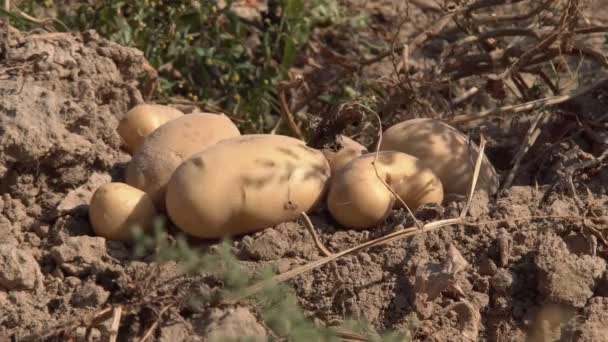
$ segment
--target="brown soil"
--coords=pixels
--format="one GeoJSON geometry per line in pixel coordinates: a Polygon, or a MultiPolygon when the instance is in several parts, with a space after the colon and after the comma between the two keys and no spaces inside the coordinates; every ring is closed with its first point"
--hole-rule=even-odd
{"type": "MultiPolygon", "coordinates": [[[[532,150],[513,187],[493,199],[482,193],[475,195],[470,212],[475,224],[449,227],[351,255],[290,280],[307,315],[320,324],[332,325],[350,317],[367,321],[380,331],[409,329],[416,341],[602,341],[608,334],[608,294],[607,251],[604,231],[608,226],[608,168],[600,166],[576,172],[573,183],[577,196],[572,196],[565,171],[597,152],[586,136],[547,148],[556,134],[549,132],[541,140],[539,150],[532,150]],[[558,216],[562,219],[525,219],[531,216],[558,216]],[[565,215],[587,219],[563,219],[565,215]]],[[[155,270],[160,293],[174,295],[180,291],[212,291],[217,284],[182,274],[174,263],[163,264],[158,271],[149,260],[133,258],[130,245],[95,237],[87,218],[87,204],[94,189],[111,180],[121,181],[128,155],[121,151],[116,125],[128,108],[144,101],[141,94],[144,59],[139,51],[115,45],[91,32],[79,34],[12,34],[0,51],[0,171],[0,342],[43,331],[115,303],[120,305],[133,291],[134,281],[155,270]]],[[[251,334],[261,337],[272,334],[256,315],[256,308],[211,306],[201,311],[184,310],[160,322],[151,340],[168,341],[214,340],[217,336],[251,334]]],[[[254,271],[273,264],[280,273],[322,257],[308,232],[299,223],[289,222],[235,240],[233,246],[243,265],[254,271]]],[[[396,213],[379,229],[359,231],[341,229],[324,210],[311,217],[322,241],[333,253],[413,224],[410,220],[401,225],[404,213],[396,213]]],[[[504,177],[523,134],[520,125],[487,128],[484,134],[490,141],[488,156],[504,177]]],[[[121,322],[120,340],[130,340],[146,331],[158,313],[144,311],[121,322]]],[[[608,95],[608,85],[559,109],[555,125],[563,123],[563,114],[572,110],[606,108],[600,97],[608,95]]],[[[423,223],[457,216],[464,202],[452,201],[439,208],[422,208],[415,213],[423,223]]],[[[396,13],[389,1],[376,1],[365,8],[385,27],[395,23],[396,13]]],[[[77,339],[108,340],[109,321],[90,331],[80,327],[70,332],[77,339]]],[[[416,32],[415,23],[403,32],[416,32]]],[[[419,21],[432,20],[420,13],[419,21]]],[[[371,74],[383,72],[380,64],[371,74]]]]}

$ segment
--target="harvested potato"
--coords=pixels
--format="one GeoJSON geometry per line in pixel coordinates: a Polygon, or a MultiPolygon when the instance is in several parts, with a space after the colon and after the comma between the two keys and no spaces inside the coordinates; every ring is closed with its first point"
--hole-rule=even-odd
{"type": "Polygon", "coordinates": [[[335,174],[349,162],[354,159],[368,152],[367,148],[347,136],[342,135],[338,135],[335,142],[336,147],[335,149],[327,148],[321,150],[329,162],[332,174],[335,174]]]}
{"type": "Polygon", "coordinates": [[[167,188],[166,205],[168,214],[174,223],[184,231],[193,236],[206,239],[215,239],[257,231],[287,221],[296,219],[301,212],[308,212],[316,207],[321,201],[325,193],[326,183],[330,173],[329,164],[321,152],[307,146],[303,141],[290,137],[278,135],[254,134],[225,140],[193,156],[181,164],[173,174],[167,188]]]}
{"type": "Polygon", "coordinates": [[[168,122],[159,128],[146,138],[139,150],[135,153],[126,170],[126,183],[146,192],[152,199],[158,211],[164,211],[165,205],[165,192],[167,183],[175,169],[187,158],[224,139],[240,136],[239,130],[227,116],[208,113],[196,113],[186,115],[168,122]]]}
{"type": "Polygon", "coordinates": [[[341,224],[349,228],[362,229],[369,228],[379,224],[385,219],[393,208],[403,206],[386,186],[387,184],[402,199],[411,210],[416,210],[420,205],[433,203],[440,204],[443,200],[443,186],[438,177],[418,159],[404,153],[393,151],[378,152],[376,160],[376,153],[368,153],[351,161],[332,179],[327,200],[328,208],[333,217],[341,224]]]}
{"type": "Polygon", "coordinates": [[[169,106],[154,104],[141,104],[130,109],[119,123],[117,130],[124,142],[127,151],[132,154],[140,147],[145,138],[159,127],[169,121],[184,115],[182,111],[169,106]]]}
{"type": "Polygon", "coordinates": [[[150,229],[157,215],[155,208],[151,199],[145,192],[120,182],[114,182],[102,185],[95,191],[91,200],[89,208],[89,218],[96,235],[112,240],[127,240],[131,238],[131,231],[135,226],[139,226],[144,231],[150,229]]]}
{"type": "MultiPolygon", "coordinates": [[[[470,187],[479,150],[478,146],[472,142],[469,146],[467,136],[456,129],[438,120],[425,118],[404,121],[387,129],[383,135],[380,150],[389,150],[398,151],[409,154],[418,158],[440,178],[446,193],[450,193],[462,195],[467,195],[470,187]]],[[[498,190],[498,176],[493,166],[488,159],[484,156],[476,189],[487,191],[490,195],[498,190]]]]}

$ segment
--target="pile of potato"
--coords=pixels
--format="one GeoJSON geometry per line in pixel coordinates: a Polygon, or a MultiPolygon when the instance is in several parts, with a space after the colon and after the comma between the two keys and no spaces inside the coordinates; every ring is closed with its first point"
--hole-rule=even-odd
{"type": "MultiPolygon", "coordinates": [[[[216,239],[253,232],[295,219],[303,212],[311,212],[325,205],[338,223],[348,228],[361,229],[370,228],[382,223],[393,209],[402,206],[396,195],[412,210],[429,203],[441,204],[446,193],[467,195],[479,149],[459,131],[439,121],[431,119],[415,119],[404,121],[384,131],[379,153],[372,152],[346,136],[337,137],[337,149],[313,149],[300,140],[287,136],[263,134],[242,135],[234,123],[225,114],[199,113],[185,114],[169,106],[146,104],[132,108],[119,123],[118,132],[132,157],[126,171],[126,183],[112,182],[99,187],[91,199],[89,217],[96,235],[115,240],[129,240],[132,227],[138,226],[145,231],[150,228],[158,215],[166,214],[177,227],[194,237],[205,239],[216,239]]],[[[477,188],[493,194],[498,189],[498,179],[492,164],[484,157],[477,188]]]]}

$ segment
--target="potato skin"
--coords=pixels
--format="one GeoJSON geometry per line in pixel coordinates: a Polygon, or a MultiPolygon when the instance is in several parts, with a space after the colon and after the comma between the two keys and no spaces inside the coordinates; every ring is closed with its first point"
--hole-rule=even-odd
{"type": "Polygon", "coordinates": [[[154,104],[140,104],[130,109],[120,121],[117,130],[122,139],[125,144],[125,149],[132,154],[140,147],[146,137],[162,125],[171,120],[175,119],[185,114],[179,110],[169,106],[154,104]]]}
{"type": "Polygon", "coordinates": [[[303,212],[309,212],[322,200],[330,173],[329,164],[321,152],[309,147],[301,140],[279,135],[253,134],[225,140],[193,156],[181,164],[172,176],[167,189],[166,204],[168,215],[177,226],[190,235],[204,239],[216,239],[253,232],[287,221],[295,219],[303,212]]]}
{"type": "Polygon", "coordinates": [[[134,155],[126,170],[126,183],[132,186],[144,191],[151,197],[157,208],[161,212],[165,210],[165,198],[166,186],[172,174],[181,163],[192,155],[224,139],[240,136],[239,130],[227,116],[223,115],[207,113],[196,113],[185,115],[171,121],[160,127],[149,136],[134,155]]]}
{"type": "Polygon", "coordinates": [[[89,218],[96,235],[112,240],[118,240],[123,241],[131,239],[131,234],[130,230],[134,225],[138,225],[143,231],[149,230],[153,224],[157,214],[153,202],[145,192],[120,182],[114,182],[102,185],[95,191],[92,197],[89,208],[89,218]]]}
{"type": "MultiPolygon", "coordinates": [[[[383,135],[380,150],[393,150],[409,154],[418,158],[438,175],[442,182],[446,193],[450,193],[462,195],[467,195],[470,187],[479,150],[478,146],[473,143],[469,146],[467,136],[456,129],[438,120],[425,118],[407,120],[388,128],[383,135]]],[[[486,190],[489,194],[494,194],[498,189],[498,176],[493,166],[484,154],[476,190],[486,190]]]]}
{"type": "Polygon", "coordinates": [[[332,174],[335,174],[349,162],[354,159],[368,152],[367,148],[354,140],[344,135],[338,135],[335,140],[337,147],[337,149],[324,148],[322,151],[329,162],[332,174]]]}
{"type": "Polygon", "coordinates": [[[372,227],[381,223],[394,207],[401,207],[402,205],[387,187],[385,183],[413,210],[424,204],[435,203],[440,205],[443,200],[443,187],[438,177],[415,157],[397,151],[385,151],[377,153],[368,153],[351,161],[332,178],[327,199],[328,208],[333,217],[342,225],[356,229],[363,229],[372,227]]]}

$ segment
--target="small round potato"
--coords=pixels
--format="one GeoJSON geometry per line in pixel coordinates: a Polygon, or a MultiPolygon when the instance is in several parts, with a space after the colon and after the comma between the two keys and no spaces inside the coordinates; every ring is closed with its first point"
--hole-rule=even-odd
{"type": "Polygon", "coordinates": [[[136,151],[143,142],[145,138],[159,127],[169,121],[184,115],[184,113],[179,110],[169,106],[154,104],[140,104],[130,109],[120,121],[117,129],[119,134],[123,140],[127,151],[132,154],[136,151]]]}
{"type": "Polygon", "coordinates": [[[349,228],[360,229],[370,228],[379,224],[387,217],[393,208],[402,206],[390,190],[391,188],[412,211],[424,204],[436,203],[440,205],[443,200],[443,187],[438,177],[415,157],[397,151],[385,151],[377,153],[368,153],[349,162],[331,181],[327,200],[328,208],[333,217],[341,224],[349,228]]]}
{"type": "Polygon", "coordinates": [[[165,196],[166,186],[172,174],[181,163],[192,155],[224,139],[240,136],[239,130],[227,116],[223,115],[207,113],[196,113],[186,115],[168,122],[159,128],[146,138],[139,150],[135,153],[126,170],[126,183],[146,192],[151,197],[157,208],[161,212],[165,210],[165,196]]]}
{"type": "Polygon", "coordinates": [[[225,140],[193,156],[181,164],[173,174],[167,188],[166,204],[168,215],[177,226],[190,235],[205,239],[216,239],[253,232],[295,219],[303,212],[308,212],[316,207],[321,201],[325,193],[326,183],[330,173],[329,164],[321,152],[308,146],[301,140],[279,135],[253,134],[225,140]]]}
{"type": "MultiPolygon", "coordinates": [[[[466,196],[469,191],[479,150],[478,146],[473,143],[469,144],[466,135],[454,128],[438,120],[426,118],[420,118],[403,121],[387,129],[383,135],[380,150],[389,150],[398,151],[409,154],[418,158],[440,178],[446,194],[451,193],[466,196]]],[[[476,190],[484,190],[490,194],[496,193],[498,187],[498,177],[494,168],[484,154],[476,190]]]]}
{"type": "Polygon", "coordinates": [[[89,208],[89,218],[96,235],[112,240],[120,240],[122,241],[131,239],[131,231],[136,225],[145,231],[150,229],[157,215],[153,202],[145,192],[120,182],[114,182],[102,185],[95,191],[92,197],[89,208]]]}
{"type": "Polygon", "coordinates": [[[323,153],[329,162],[332,174],[335,174],[349,162],[354,159],[368,152],[367,148],[350,138],[344,135],[338,135],[336,138],[336,149],[327,148],[322,150],[323,153]]]}

